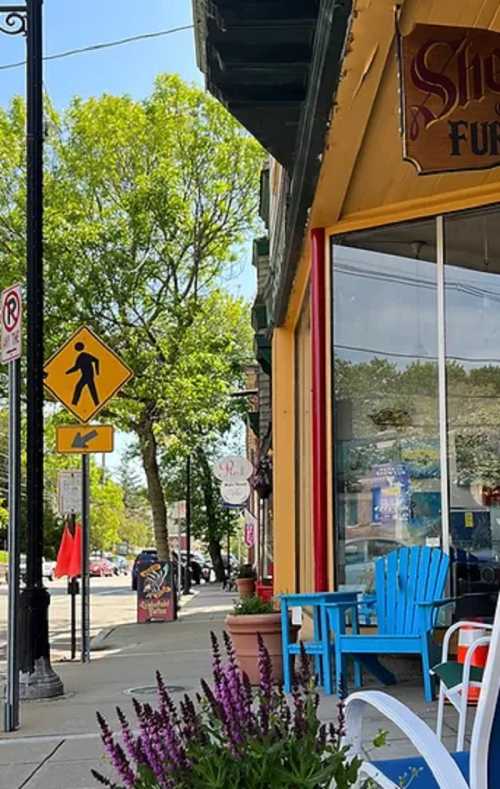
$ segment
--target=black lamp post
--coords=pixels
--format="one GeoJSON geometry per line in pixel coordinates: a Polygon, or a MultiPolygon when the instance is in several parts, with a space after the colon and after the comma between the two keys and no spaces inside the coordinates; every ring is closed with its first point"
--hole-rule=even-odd
{"type": "Polygon", "coordinates": [[[21,617],[20,627],[21,639],[20,667],[21,673],[20,692],[21,698],[44,698],[59,695],[63,692],[63,684],[51,667],[48,624],[48,611],[50,597],[42,582],[43,530],[43,451],[44,439],[43,384],[44,347],[43,328],[44,289],[43,266],[43,140],[44,136],[43,105],[42,0],[27,0],[25,5],[0,6],[0,31],[10,35],[25,35],[27,42],[27,272],[27,411],[27,571],[26,586],[20,597],[21,617]]]}
{"type": "MultiPolygon", "coordinates": [[[[189,454],[186,459],[186,545],[187,557],[184,581],[184,587],[183,591],[185,595],[191,594],[191,572],[190,565],[191,543],[191,475],[191,455],[189,454]]],[[[179,552],[179,562],[181,561],[180,550],[179,552]]]]}

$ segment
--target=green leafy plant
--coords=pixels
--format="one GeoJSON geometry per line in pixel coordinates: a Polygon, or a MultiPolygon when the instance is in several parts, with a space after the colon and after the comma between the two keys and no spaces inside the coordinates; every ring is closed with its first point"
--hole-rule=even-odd
{"type": "Polygon", "coordinates": [[[236,602],[233,611],[234,615],[259,615],[276,613],[271,602],[264,601],[256,595],[244,598],[236,602]]]}

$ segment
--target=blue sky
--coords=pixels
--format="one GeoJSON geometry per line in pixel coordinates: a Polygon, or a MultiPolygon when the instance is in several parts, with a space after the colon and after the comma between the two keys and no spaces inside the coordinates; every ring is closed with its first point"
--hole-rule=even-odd
{"type": "MultiPolygon", "coordinates": [[[[155,76],[159,71],[178,72],[184,79],[202,84],[202,77],[196,66],[193,32],[189,30],[156,39],[152,39],[98,52],[78,55],[45,64],[45,81],[47,89],[58,108],[64,107],[75,94],[85,97],[105,92],[124,93],[140,98],[148,93],[155,76]]],[[[72,49],[128,37],[192,24],[191,0],[72,0],[45,0],[44,7],[45,34],[44,39],[45,54],[49,55],[72,49]]],[[[24,93],[24,75],[23,68],[0,72],[0,102],[7,103],[12,93],[24,93]]],[[[21,60],[24,54],[23,39],[0,36],[0,65],[21,60]]]]}
{"type": "MultiPolygon", "coordinates": [[[[132,43],[96,52],[76,55],[45,63],[44,72],[45,88],[58,109],[63,110],[75,95],[86,98],[104,93],[128,94],[137,99],[144,98],[150,91],[155,77],[159,72],[176,72],[188,81],[203,85],[203,78],[196,65],[193,29],[161,37],[132,43]]],[[[61,0],[44,0],[44,47],[46,55],[192,24],[191,0],[61,0]]],[[[23,67],[4,70],[1,66],[23,60],[26,53],[23,38],[0,35],[0,104],[6,107],[13,95],[25,93],[25,71],[23,67]]],[[[230,290],[251,299],[255,289],[254,270],[250,263],[250,250],[246,248],[235,280],[224,283],[230,290]]],[[[116,467],[129,438],[123,434],[118,437],[117,450],[110,458],[110,467],[116,467]]]]}

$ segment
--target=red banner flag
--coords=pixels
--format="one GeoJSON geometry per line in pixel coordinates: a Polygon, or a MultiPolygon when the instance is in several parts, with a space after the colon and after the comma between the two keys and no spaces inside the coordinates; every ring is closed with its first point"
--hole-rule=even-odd
{"type": "Polygon", "coordinates": [[[54,574],[56,578],[67,576],[70,578],[79,576],[81,573],[81,527],[79,523],[74,525],[70,522],[66,521],[64,527],[55,567],[54,574]]]}

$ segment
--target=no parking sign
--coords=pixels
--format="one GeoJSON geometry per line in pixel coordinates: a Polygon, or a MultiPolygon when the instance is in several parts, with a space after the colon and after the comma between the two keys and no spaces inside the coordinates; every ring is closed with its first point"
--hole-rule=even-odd
{"type": "Polygon", "coordinates": [[[22,320],[22,299],[21,286],[17,284],[6,289],[2,292],[0,306],[1,336],[1,350],[0,357],[2,363],[8,363],[16,360],[20,358],[22,353],[22,334],[21,330],[22,320]]]}

